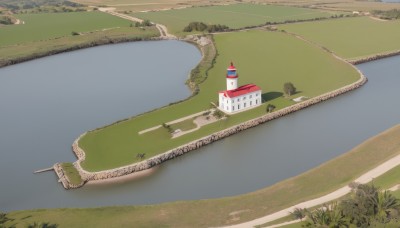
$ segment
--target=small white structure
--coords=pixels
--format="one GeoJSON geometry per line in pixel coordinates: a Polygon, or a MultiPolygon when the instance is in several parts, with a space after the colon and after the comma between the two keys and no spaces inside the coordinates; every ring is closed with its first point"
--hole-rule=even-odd
{"type": "Polygon", "coordinates": [[[261,105],[262,101],[261,97],[262,93],[261,88],[254,84],[248,84],[238,87],[238,75],[234,66],[232,62],[231,65],[227,70],[226,80],[227,82],[227,90],[219,92],[219,108],[220,110],[230,114],[238,112],[257,107],[257,106],[261,105]]]}

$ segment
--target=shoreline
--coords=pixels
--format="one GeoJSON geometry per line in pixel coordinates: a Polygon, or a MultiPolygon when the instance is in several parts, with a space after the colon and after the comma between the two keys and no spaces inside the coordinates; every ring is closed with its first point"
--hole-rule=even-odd
{"type": "Polygon", "coordinates": [[[21,63],[37,59],[54,55],[64,53],[75,51],[88,48],[107,45],[132,42],[147,41],[171,40],[171,38],[155,37],[146,38],[138,37],[133,37],[131,38],[114,38],[100,39],[92,42],[79,44],[75,46],[60,49],[56,49],[52,50],[42,53],[33,53],[29,55],[17,58],[7,59],[0,60],[0,68],[1,68],[21,63]]]}

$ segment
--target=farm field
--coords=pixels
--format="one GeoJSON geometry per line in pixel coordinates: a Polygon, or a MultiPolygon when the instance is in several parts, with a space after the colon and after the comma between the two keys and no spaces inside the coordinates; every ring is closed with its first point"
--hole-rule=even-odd
{"type": "Polygon", "coordinates": [[[288,20],[311,19],[321,17],[329,17],[336,14],[342,14],[342,12],[337,12],[331,13],[326,11],[322,11],[309,9],[284,6],[267,5],[257,4],[235,4],[231,5],[198,7],[187,8],[183,9],[169,10],[153,12],[138,13],[134,13],[131,15],[144,19],[148,19],[152,21],[166,25],[169,29],[169,31],[175,34],[183,34],[182,29],[191,22],[203,22],[207,24],[221,24],[226,25],[231,28],[242,28],[248,26],[255,26],[263,24],[267,22],[282,22],[288,20]]]}
{"type": "Polygon", "coordinates": [[[215,36],[216,45],[219,53],[215,66],[209,71],[207,80],[200,85],[200,93],[187,101],[151,112],[89,133],[80,140],[79,144],[86,153],[86,159],[82,166],[89,171],[96,171],[118,167],[136,162],[135,155],[146,151],[146,159],[150,157],[215,132],[245,121],[265,114],[266,105],[270,103],[275,105],[279,109],[286,107],[295,102],[282,97],[282,88],[284,83],[290,81],[301,91],[294,96],[302,96],[313,97],[351,83],[359,79],[357,71],[349,65],[335,58],[319,48],[285,33],[277,32],[257,31],[220,34],[215,36]],[[227,120],[219,121],[203,127],[196,131],[171,140],[162,133],[137,135],[140,131],[208,109],[211,102],[217,102],[217,92],[226,88],[225,80],[226,68],[231,61],[235,62],[240,76],[238,84],[255,83],[263,89],[263,97],[266,103],[259,107],[249,111],[230,116],[227,120]],[[113,148],[113,154],[109,153],[110,148],[113,148]],[[290,63],[290,68],[286,65],[290,63]]]}
{"type": "Polygon", "coordinates": [[[389,21],[380,21],[372,19],[368,17],[357,17],[355,18],[348,18],[333,20],[321,21],[310,23],[302,23],[283,25],[279,26],[279,29],[283,29],[289,32],[300,35],[307,39],[325,47],[342,57],[348,59],[356,59],[380,53],[390,52],[391,51],[400,50],[400,22],[399,20],[389,21]]]}
{"type": "MultiPolygon", "coordinates": [[[[9,225],[17,223],[17,227],[24,227],[34,221],[45,221],[57,224],[61,227],[74,227],[78,225],[88,227],[117,227],[128,226],[133,223],[138,227],[212,227],[238,223],[257,218],[310,199],[326,194],[346,185],[362,174],[391,158],[399,154],[400,145],[398,139],[400,135],[400,126],[395,126],[364,142],[348,152],[309,171],[266,188],[253,192],[241,195],[216,199],[174,202],[154,205],[140,206],[130,206],[110,207],[79,209],[49,209],[31,210],[10,212],[8,216],[15,220],[5,225],[9,225]],[[238,216],[233,216],[232,212],[241,211],[238,216]],[[317,189],[313,183],[318,183],[317,189]]],[[[389,173],[384,179],[393,179],[394,175],[389,173]]]]}
{"type": "Polygon", "coordinates": [[[75,12],[71,13],[57,13],[35,14],[19,14],[15,16],[25,23],[20,25],[5,26],[0,29],[0,47],[5,46],[19,44],[28,42],[52,39],[65,36],[70,37],[72,32],[84,33],[99,30],[125,27],[129,27],[130,23],[129,21],[100,12],[75,12]]]}

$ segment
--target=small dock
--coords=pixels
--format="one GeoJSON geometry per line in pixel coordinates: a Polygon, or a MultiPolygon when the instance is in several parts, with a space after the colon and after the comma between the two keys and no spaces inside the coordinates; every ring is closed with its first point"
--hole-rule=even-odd
{"type": "Polygon", "coordinates": [[[52,166],[51,168],[47,168],[39,170],[32,172],[35,174],[45,172],[54,170],[54,169],[52,166]]]}

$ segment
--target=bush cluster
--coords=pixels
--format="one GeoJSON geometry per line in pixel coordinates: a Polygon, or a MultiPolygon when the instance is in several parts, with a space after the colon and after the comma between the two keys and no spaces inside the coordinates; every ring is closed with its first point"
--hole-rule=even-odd
{"type": "Polygon", "coordinates": [[[210,33],[215,32],[225,31],[229,30],[229,27],[225,25],[216,24],[214,25],[208,25],[202,22],[191,22],[182,30],[185,32],[199,31],[201,32],[206,31],[210,33]]]}

